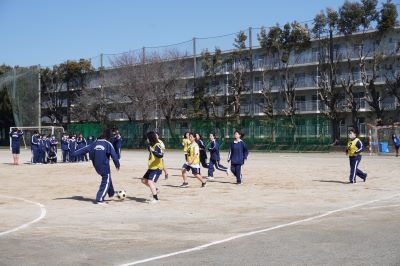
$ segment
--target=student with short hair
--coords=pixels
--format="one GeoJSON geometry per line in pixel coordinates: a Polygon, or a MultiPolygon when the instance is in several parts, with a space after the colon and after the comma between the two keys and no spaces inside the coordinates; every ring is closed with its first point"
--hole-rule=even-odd
{"type": "Polygon", "coordinates": [[[346,154],[349,156],[350,168],[349,184],[353,184],[356,183],[356,176],[358,176],[365,182],[367,178],[367,173],[365,173],[358,168],[360,162],[362,157],[362,153],[365,149],[363,144],[361,140],[357,138],[357,135],[355,130],[354,129],[350,129],[348,133],[349,140],[347,145],[346,154]]]}
{"type": "Polygon", "coordinates": [[[10,131],[9,135],[11,139],[11,147],[13,159],[13,165],[19,165],[20,146],[20,141],[24,134],[22,131],[17,128],[12,128],[11,133],[10,131]]]}
{"type": "Polygon", "coordinates": [[[247,160],[248,154],[249,153],[246,145],[242,138],[245,135],[237,129],[234,133],[234,140],[231,144],[228,158],[228,162],[231,162],[231,172],[235,175],[236,179],[236,184],[241,185],[243,181],[242,172],[241,174],[242,167],[244,164],[245,160],[247,160]]]}

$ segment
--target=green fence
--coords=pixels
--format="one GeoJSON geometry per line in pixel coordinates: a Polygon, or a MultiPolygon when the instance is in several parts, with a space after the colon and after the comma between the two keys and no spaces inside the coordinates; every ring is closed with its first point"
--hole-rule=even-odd
{"type": "MultiPolygon", "coordinates": [[[[244,139],[250,149],[264,151],[295,151],[299,152],[310,151],[328,151],[330,147],[330,130],[329,121],[322,117],[317,117],[297,117],[294,125],[287,118],[279,118],[274,120],[254,119],[244,119],[239,123],[227,120],[207,120],[173,121],[169,127],[165,121],[148,123],[134,122],[124,122],[116,123],[114,126],[118,128],[123,138],[123,146],[126,148],[145,148],[145,133],[152,130],[158,132],[169,149],[181,149],[181,139],[185,131],[189,131],[200,133],[207,144],[208,139],[208,135],[211,131],[218,136],[222,149],[226,149],[233,138],[234,130],[239,129],[245,133],[244,139]],[[171,134],[170,128],[173,128],[174,134],[171,134]]],[[[68,133],[82,133],[86,137],[90,135],[98,136],[104,128],[101,124],[91,123],[83,124],[72,124],[68,126],[68,133]]]]}

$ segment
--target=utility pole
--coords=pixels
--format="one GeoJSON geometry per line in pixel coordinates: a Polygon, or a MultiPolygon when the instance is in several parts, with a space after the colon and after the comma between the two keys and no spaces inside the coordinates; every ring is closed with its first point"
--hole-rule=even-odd
{"type": "Polygon", "coordinates": [[[40,69],[40,65],[38,65],[38,122],[39,132],[41,132],[41,80],[40,69]]]}
{"type": "Polygon", "coordinates": [[[195,81],[196,84],[197,71],[197,67],[196,54],[196,37],[194,37],[193,40],[193,77],[195,81]]]}

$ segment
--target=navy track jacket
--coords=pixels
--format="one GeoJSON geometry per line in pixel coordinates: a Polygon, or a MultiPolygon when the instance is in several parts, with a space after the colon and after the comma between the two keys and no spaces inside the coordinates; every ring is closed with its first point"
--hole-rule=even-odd
{"type": "Polygon", "coordinates": [[[120,165],[117,155],[111,143],[103,139],[99,139],[90,145],[82,148],[76,151],[71,155],[76,156],[82,155],[88,152],[91,159],[94,167],[96,171],[99,175],[102,175],[110,173],[110,166],[109,162],[110,156],[113,161],[116,168],[119,169],[120,165]]]}

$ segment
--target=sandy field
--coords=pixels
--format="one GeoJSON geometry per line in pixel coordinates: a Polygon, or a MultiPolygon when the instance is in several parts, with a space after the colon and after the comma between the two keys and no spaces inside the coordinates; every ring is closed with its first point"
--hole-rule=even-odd
{"type": "MultiPolygon", "coordinates": [[[[198,180],[189,178],[190,188],[181,188],[180,168],[184,162],[182,151],[167,151],[165,161],[170,173],[169,179],[160,178],[157,184],[160,191],[158,204],[148,204],[150,191],[139,182],[146,170],[148,154],[144,151],[123,151],[120,172],[112,168],[112,176],[115,188],[127,190],[127,198],[122,201],[112,201],[104,205],[92,204],[101,181],[90,163],[43,165],[29,165],[30,150],[22,150],[21,159],[22,165],[12,166],[10,150],[0,149],[0,265],[255,265],[400,265],[400,157],[364,155],[360,168],[369,174],[365,183],[358,179],[356,184],[348,184],[349,167],[348,158],[340,153],[309,154],[287,153],[267,153],[251,152],[243,170],[244,184],[240,186],[236,185],[234,176],[227,177],[223,172],[215,171],[216,178],[203,188],[198,180]]],[[[222,153],[222,164],[226,164],[226,153],[222,153]]],[[[208,173],[203,167],[202,174],[208,173]]]]}

